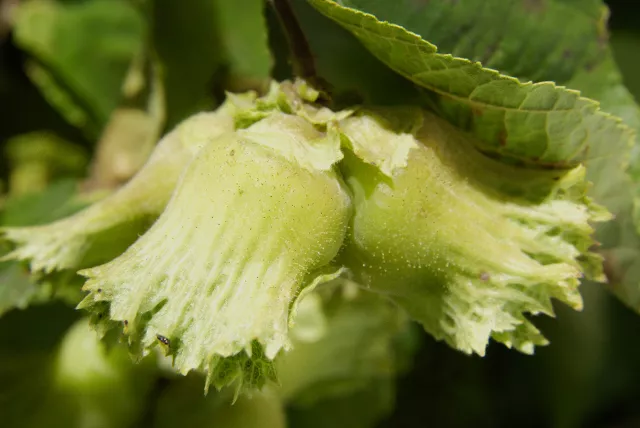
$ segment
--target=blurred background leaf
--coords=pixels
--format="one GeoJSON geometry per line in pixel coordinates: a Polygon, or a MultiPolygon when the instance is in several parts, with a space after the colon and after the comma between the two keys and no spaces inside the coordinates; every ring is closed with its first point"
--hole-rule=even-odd
{"type": "MultiPolygon", "coordinates": [[[[361,102],[383,104],[409,102],[417,96],[414,85],[395,73],[375,58],[354,36],[334,22],[317,11],[305,0],[292,0],[291,4],[295,19],[310,50],[312,57],[305,60],[312,61],[313,70],[326,84],[337,105],[357,103],[361,102]]],[[[296,39],[293,43],[302,43],[303,41],[296,39]]]]}
{"type": "Polygon", "coordinates": [[[139,50],[143,40],[145,22],[130,2],[123,0],[97,0],[81,2],[58,2],[51,0],[34,0],[21,3],[16,12],[14,35],[16,44],[31,55],[32,59],[27,65],[27,73],[51,104],[55,106],[70,123],[85,130],[90,136],[96,137],[120,99],[122,82],[132,59],[139,50]]]}
{"type": "MultiPolygon", "coordinates": [[[[53,299],[60,299],[71,305],[78,303],[82,297],[80,289],[84,279],[73,272],[67,271],[41,277],[35,277],[30,274],[28,268],[20,263],[12,261],[0,262],[0,315],[17,308],[24,309],[33,304],[47,303],[53,299]]],[[[92,201],[90,196],[78,196],[78,184],[76,180],[68,179],[63,179],[47,185],[44,189],[11,196],[4,203],[3,208],[0,212],[0,226],[22,226],[44,224],[70,215],[87,206],[92,201]]],[[[0,256],[7,251],[0,240],[0,256]]]]}
{"type": "Polygon", "coordinates": [[[192,114],[205,109],[211,109],[222,100],[224,88],[242,92],[249,89],[265,89],[271,71],[272,61],[268,45],[266,21],[264,14],[264,2],[260,0],[242,0],[231,2],[220,0],[188,0],[177,2],[170,0],[153,0],[153,40],[163,67],[167,100],[167,128],[171,128],[177,123],[192,114]]]}

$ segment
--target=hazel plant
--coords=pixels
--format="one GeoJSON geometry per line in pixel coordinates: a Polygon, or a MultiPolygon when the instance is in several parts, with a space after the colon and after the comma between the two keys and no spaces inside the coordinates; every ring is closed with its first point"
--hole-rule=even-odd
{"type": "Polygon", "coordinates": [[[581,165],[563,172],[526,170],[498,162],[477,152],[467,136],[427,111],[414,115],[414,133],[407,141],[407,134],[393,134],[388,116],[398,112],[363,112],[344,121],[341,128],[353,147],[379,146],[403,152],[404,158],[395,169],[373,166],[357,156],[348,156],[343,164],[344,175],[354,196],[355,212],[349,237],[342,259],[357,281],[367,288],[384,294],[403,308],[433,336],[464,352],[484,355],[489,337],[525,353],[533,353],[535,345],[546,345],[547,341],[527,318],[526,314],[554,314],[550,298],[555,298],[576,309],[582,309],[582,300],[578,291],[579,279],[585,275],[592,279],[603,280],[600,257],[590,251],[594,244],[590,222],[609,220],[609,213],[586,196],[585,169],[581,165]],[[406,151],[409,139],[413,147],[406,151]]]}
{"type": "Polygon", "coordinates": [[[601,280],[601,259],[593,253],[592,223],[609,219],[608,213],[584,195],[588,187],[582,165],[564,170],[541,170],[505,164],[481,154],[470,137],[430,113],[414,107],[362,108],[332,111],[315,103],[318,93],[302,82],[274,84],[266,97],[230,95],[220,111],[190,118],[163,139],[146,167],[122,191],[62,223],[36,228],[3,230],[5,238],[17,246],[7,257],[30,261],[34,271],[84,267],[86,297],[78,306],[92,313],[93,324],[102,332],[121,329],[134,355],[140,357],[157,348],[169,355],[180,374],[195,370],[207,373],[207,386],[235,385],[238,391],[260,387],[277,376],[273,359],[293,346],[290,334],[299,302],[317,286],[338,276],[347,277],[362,288],[391,300],[438,339],[463,352],[483,354],[490,338],[528,354],[547,341],[526,317],[542,313],[553,316],[552,297],[578,309],[582,306],[578,286],[582,276],[601,280]],[[145,230],[134,222],[159,216],[153,225],[122,253],[105,264],[91,267],[88,249],[104,245],[101,236],[106,233],[124,248],[130,240],[109,231],[117,227],[145,230]]]}
{"type": "Polygon", "coordinates": [[[342,245],[350,213],[350,199],[332,166],[341,156],[338,135],[325,135],[299,116],[274,113],[246,129],[224,134],[203,148],[185,172],[164,212],[153,226],[121,256],[107,264],[79,272],[90,279],[83,288],[91,292],[80,305],[108,319],[107,323],[122,322],[132,344],[145,352],[161,343],[174,358],[177,370],[184,374],[195,368],[208,372],[207,382],[219,387],[237,379],[242,384],[261,386],[272,371],[270,364],[280,350],[289,348],[288,323],[291,307],[299,294],[332,276],[328,266],[342,245]],[[327,152],[318,161],[316,151],[327,152]]]}

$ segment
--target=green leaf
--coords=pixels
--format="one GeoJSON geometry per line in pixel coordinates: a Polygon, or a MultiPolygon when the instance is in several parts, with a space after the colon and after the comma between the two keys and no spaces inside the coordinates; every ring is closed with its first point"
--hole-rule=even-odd
{"type": "MultiPolygon", "coordinates": [[[[640,199],[640,146],[636,137],[636,144],[633,150],[628,172],[617,163],[603,161],[589,169],[589,177],[594,183],[591,193],[615,215],[614,221],[597,228],[596,238],[602,244],[609,289],[626,304],[637,312],[640,312],[640,236],[638,235],[640,222],[640,212],[638,208],[640,199]]],[[[604,58],[595,68],[579,71],[568,84],[579,89],[588,96],[600,100],[602,108],[620,116],[630,126],[636,131],[636,135],[640,135],[640,111],[633,97],[624,86],[620,72],[615,64],[610,51],[604,53],[604,58]]]]}
{"type": "Polygon", "coordinates": [[[470,132],[477,137],[477,145],[481,150],[530,164],[563,167],[603,156],[605,149],[608,154],[628,150],[632,137],[629,129],[621,125],[619,119],[599,111],[597,102],[579,96],[578,92],[558,87],[551,82],[523,83],[466,59],[438,53],[434,45],[399,26],[381,21],[372,15],[342,6],[330,0],[309,0],[317,9],[353,33],[377,58],[408,79],[430,91],[430,101],[437,112],[462,129],[470,132]]]}
{"type": "MultiPolygon", "coordinates": [[[[583,94],[599,101],[602,109],[618,116],[630,127],[635,131],[636,137],[640,128],[640,110],[632,96],[623,84],[621,75],[613,60],[610,50],[602,53],[603,59],[592,68],[577,70],[568,85],[581,91],[583,94]]],[[[624,205],[629,204],[630,198],[620,196],[621,191],[631,191],[627,184],[629,179],[624,172],[630,160],[628,152],[615,152],[610,155],[593,161],[589,163],[588,177],[594,184],[591,194],[617,215],[625,209],[624,205]]],[[[609,150],[610,146],[605,145],[603,150],[609,150]]]]}
{"type": "Polygon", "coordinates": [[[240,91],[265,88],[269,78],[272,62],[268,46],[266,23],[263,14],[264,0],[243,0],[230,2],[222,0],[189,0],[177,2],[170,0],[155,0],[153,15],[154,26],[153,33],[154,43],[163,66],[167,99],[167,125],[172,127],[189,116],[215,105],[214,91],[222,87],[240,91]],[[226,82],[221,82],[223,76],[226,82]]]}
{"type": "Polygon", "coordinates": [[[5,153],[11,165],[11,171],[9,181],[9,193],[14,195],[43,190],[51,182],[61,178],[74,177],[80,177],[84,174],[88,161],[88,156],[82,148],[58,137],[54,134],[46,132],[34,132],[14,137],[6,142],[5,153]]]}
{"type": "Polygon", "coordinates": [[[85,202],[76,197],[78,189],[78,183],[74,180],[67,179],[55,182],[42,191],[8,198],[5,206],[3,210],[0,214],[0,225],[13,227],[37,225],[48,223],[69,215],[77,211],[85,206],[85,202]]]}
{"type": "MultiPolygon", "coordinates": [[[[35,277],[30,275],[27,268],[16,262],[2,262],[0,266],[0,316],[14,308],[24,309],[31,304],[43,303],[55,298],[59,298],[76,304],[81,297],[80,290],[82,279],[73,272],[66,271],[52,276],[44,277],[35,277]]],[[[56,182],[41,192],[9,198],[0,217],[0,224],[15,226],[24,226],[45,223],[73,213],[83,208],[88,203],[77,196],[77,183],[71,180],[56,182]]],[[[0,256],[7,252],[0,244],[0,256]]]]}
{"type": "MultiPolygon", "coordinates": [[[[300,25],[306,40],[295,39],[294,43],[308,43],[313,58],[303,58],[302,60],[311,61],[314,72],[327,86],[332,98],[336,105],[351,105],[362,102],[369,103],[404,103],[416,98],[416,93],[412,84],[382,64],[358,42],[354,36],[331,20],[322,15],[305,0],[289,0],[295,13],[296,24],[300,25]]],[[[299,57],[292,60],[301,60],[299,57]]]]}
{"type": "Polygon", "coordinates": [[[93,118],[87,108],[81,105],[82,103],[72,92],[72,90],[67,88],[60,82],[56,78],[51,71],[34,61],[27,61],[25,64],[25,71],[30,80],[38,89],[41,95],[48,104],[52,107],[70,124],[75,127],[81,128],[92,136],[98,134],[100,126],[97,119],[93,118]]]}
{"type": "Polygon", "coordinates": [[[99,0],[66,3],[47,0],[35,0],[22,3],[17,11],[14,31],[16,43],[34,57],[37,63],[32,66],[29,73],[35,83],[40,86],[45,96],[72,123],[87,130],[94,135],[100,130],[120,100],[122,84],[131,60],[141,47],[144,30],[143,19],[128,1],[99,0]]]}
{"type": "Polygon", "coordinates": [[[228,68],[227,73],[231,81],[226,84],[237,90],[244,90],[255,87],[262,88],[268,82],[272,65],[272,59],[268,46],[266,21],[264,16],[265,0],[237,0],[232,2],[224,0],[214,0],[216,20],[216,28],[221,36],[221,47],[225,57],[224,61],[228,68]]]}
{"type": "MultiPolygon", "coordinates": [[[[441,52],[479,62],[484,66],[524,80],[539,81],[552,81],[580,91],[581,95],[599,101],[601,109],[618,117],[634,130],[640,129],[640,112],[632,96],[624,86],[607,41],[608,37],[606,26],[609,11],[600,0],[549,0],[542,2],[530,2],[518,0],[468,0],[463,3],[445,1],[417,3],[407,0],[392,3],[368,0],[343,0],[339,3],[376,15],[380,19],[399,25],[436,44],[441,52]]],[[[601,139],[592,141],[588,177],[594,184],[591,194],[616,214],[619,210],[614,204],[612,186],[621,186],[624,181],[622,170],[629,152],[612,140],[601,139]]]]}
{"type": "Polygon", "coordinates": [[[24,309],[30,304],[41,300],[42,288],[30,280],[27,270],[16,263],[6,263],[0,263],[0,316],[14,308],[24,309]]]}
{"type": "Polygon", "coordinates": [[[393,23],[419,35],[437,46],[440,52],[482,63],[484,67],[494,69],[506,74],[531,81],[552,81],[563,85],[573,78],[579,68],[591,68],[602,60],[602,55],[608,51],[606,26],[607,10],[601,0],[546,0],[542,1],[504,0],[481,0],[416,2],[409,0],[400,0],[392,2],[369,0],[341,0],[337,3],[377,16],[379,20],[393,23]]]}
{"type": "Polygon", "coordinates": [[[640,313],[640,236],[638,235],[640,222],[640,160],[640,146],[638,138],[640,134],[640,110],[633,96],[625,86],[619,69],[615,63],[612,51],[609,46],[605,46],[598,61],[588,67],[578,69],[567,85],[579,90],[584,94],[599,101],[602,109],[618,116],[636,132],[635,146],[632,151],[628,171],[620,164],[626,165],[629,160],[627,156],[617,161],[613,158],[605,159],[596,163],[592,163],[588,171],[588,178],[594,183],[591,194],[607,207],[615,216],[614,221],[597,227],[596,239],[601,243],[602,252],[605,256],[605,264],[609,289],[626,304],[640,313]]]}
{"type": "Polygon", "coordinates": [[[195,113],[214,106],[213,89],[214,74],[222,62],[223,53],[220,49],[220,37],[217,33],[215,19],[215,2],[211,0],[188,0],[177,2],[173,0],[155,0],[153,4],[153,42],[163,67],[164,83],[166,93],[167,115],[167,127],[172,128],[180,122],[195,113]]]}
{"type": "Polygon", "coordinates": [[[407,0],[400,0],[394,3],[366,0],[341,0],[340,4],[373,14],[379,19],[399,25],[438,46],[440,52],[480,62],[484,66],[524,80],[539,81],[551,81],[580,91],[582,95],[599,101],[602,109],[621,118],[634,129],[640,124],[637,109],[633,99],[625,88],[612,56],[608,41],[607,25],[608,11],[602,0],[547,0],[543,2],[530,2],[518,0],[467,0],[463,4],[456,2],[426,2],[418,3],[407,0]]]}
{"type": "Polygon", "coordinates": [[[30,306],[49,302],[53,300],[61,300],[70,305],[76,305],[82,298],[81,287],[84,280],[72,271],[66,271],[43,277],[31,276],[26,268],[15,262],[0,263],[0,316],[14,309],[25,309],[30,306]]]}
{"type": "MultiPolygon", "coordinates": [[[[601,244],[601,252],[605,257],[605,265],[609,289],[626,304],[640,313],[640,237],[637,232],[640,221],[638,206],[640,182],[638,155],[639,146],[637,137],[628,171],[625,167],[629,160],[627,156],[617,159],[615,156],[591,163],[588,172],[588,177],[594,184],[590,193],[616,216],[614,221],[601,225],[597,228],[596,238],[601,244]]],[[[630,126],[636,131],[636,136],[640,131],[640,111],[633,97],[623,84],[621,75],[609,51],[603,54],[604,58],[596,67],[579,71],[568,84],[580,90],[588,96],[600,100],[602,108],[620,116],[630,126]]]]}

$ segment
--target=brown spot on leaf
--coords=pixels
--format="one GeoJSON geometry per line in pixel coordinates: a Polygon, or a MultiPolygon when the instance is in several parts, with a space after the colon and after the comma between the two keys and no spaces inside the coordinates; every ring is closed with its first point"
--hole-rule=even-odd
{"type": "Polygon", "coordinates": [[[505,129],[502,129],[498,135],[498,140],[499,144],[501,147],[505,147],[507,144],[507,140],[508,136],[507,133],[505,129]]]}
{"type": "Polygon", "coordinates": [[[523,5],[525,10],[529,12],[539,13],[544,11],[546,4],[546,0],[523,0],[523,5]]]}
{"type": "Polygon", "coordinates": [[[480,276],[480,278],[481,280],[486,282],[487,281],[490,279],[490,274],[486,272],[483,272],[480,276]]]}
{"type": "Polygon", "coordinates": [[[596,67],[598,63],[595,61],[590,61],[592,62],[588,62],[584,67],[587,72],[592,72],[596,67]]]}
{"type": "Polygon", "coordinates": [[[608,283],[611,284],[619,283],[621,275],[619,273],[619,267],[617,262],[613,256],[610,251],[602,251],[601,254],[603,257],[603,271],[608,283]]]}

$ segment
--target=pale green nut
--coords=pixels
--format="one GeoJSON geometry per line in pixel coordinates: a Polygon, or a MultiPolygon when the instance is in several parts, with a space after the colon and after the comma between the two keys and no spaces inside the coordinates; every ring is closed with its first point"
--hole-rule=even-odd
{"type": "Polygon", "coordinates": [[[577,309],[583,305],[577,287],[584,273],[601,280],[601,259],[589,251],[593,245],[591,221],[608,220],[608,214],[585,197],[584,167],[580,166],[570,170],[554,171],[527,170],[489,159],[475,150],[471,138],[429,113],[423,113],[417,127],[405,127],[405,131],[395,131],[390,122],[373,113],[362,112],[359,116],[346,119],[340,126],[354,153],[346,154],[342,167],[346,182],[354,194],[354,217],[342,260],[362,286],[387,296],[403,308],[433,336],[464,352],[483,355],[490,337],[528,354],[547,341],[527,319],[526,314],[553,314],[550,298],[556,298],[577,309]],[[407,155],[390,166],[376,161],[375,153],[394,153],[394,148],[407,155]],[[407,150],[407,138],[413,139],[413,147],[407,150]]]}
{"type": "Polygon", "coordinates": [[[350,199],[332,165],[341,157],[338,135],[330,138],[299,117],[277,113],[243,130],[224,134],[203,148],[184,174],[168,206],[155,224],[121,256],[106,264],[79,272],[90,279],[83,288],[91,292],[80,306],[91,310],[106,328],[121,322],[135,353],[144,354],[158,345],[173,357],[176,369],[184,374],[192,370],[207,371],[207,383],[219,387],[229,384],[259,386],[274,375],[271,361],[279,351],[291,347],[288,335],[290,314],[300,293],[331,277],[336,270],[328,267],[343,243],[350,214],[350,199]],[[316,155],[324,152],[319,163],[316,155]]]}
{"type": "Polygon", "coordinates": [[[216,111],[198,114],[184,121],[162,139],[143,168],[125,185],[113,194],[70,217],[42,226],[7,228],[0,229],[0,238],[13,243],[16,248],[2,259],[28,261],[33,272],[49,273],[55,271],[93,266],[106,261],[122,253],[161,213],[168,201],[184,168],[202,147],[219,135],[233,129],[233,120],[226,104],[216,111]]]}
{"type": "Polygon", "coordinates": [[[68,330],[51,359],[51,367],[46,377],[47,383],[46,393],[41,399],[33,403],[30,413],[20,426],[37,428],[47,426],[73,427],[90,425],[95,427],[114,428],[129,426],[139,418],[146,394],[153,387],[154,373],[154,365],[152,361],[146,361],[142,364],[133,364],[125,349],[118,347],[109,347],[102,343],[85,318],[78,321],[68,330]]]}

